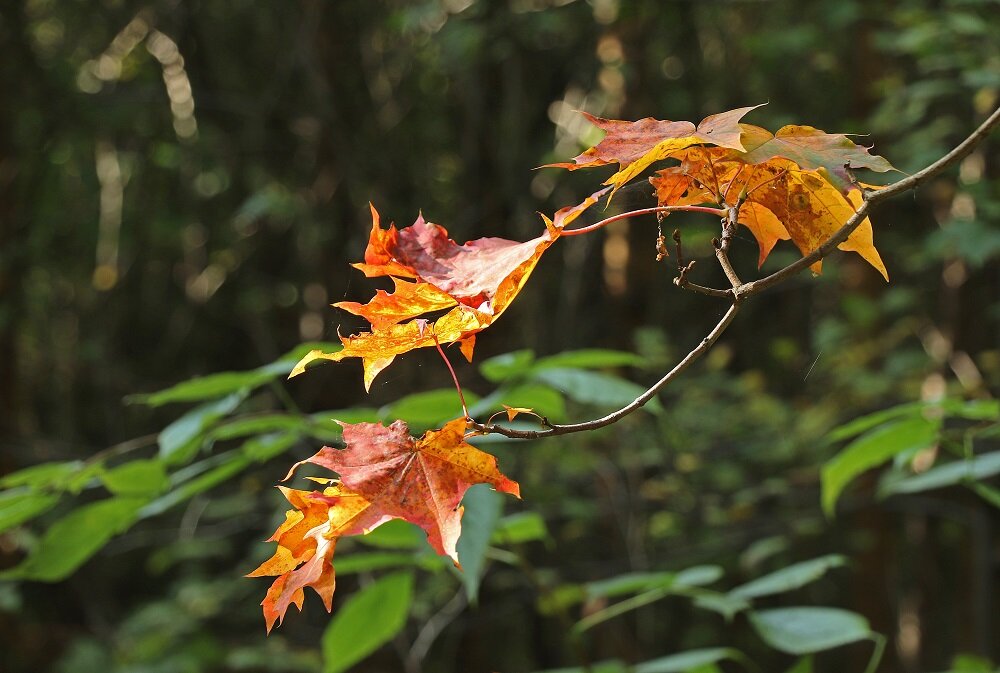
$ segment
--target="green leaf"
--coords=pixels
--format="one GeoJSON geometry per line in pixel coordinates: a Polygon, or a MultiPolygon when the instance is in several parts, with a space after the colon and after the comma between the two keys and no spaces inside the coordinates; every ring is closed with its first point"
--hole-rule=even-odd
{"type": "Polygon", "coordinates": [[[584,594],[585,598],[612,594],[595,594],[591,592],[597,591],[621,593],[638,590],[642,592],[589,615],[577,623],[573,628],[574,632],[581,633],[603,622],[674,594],[688,594],[690,589],[717,581],[723,574],[721,567],[705,565],[689,568],[674,574],[667,573],[631,574],[607,581],[586,585],[584,594]]]}
{"type": "Polygon", "coordinates": [[[513,407],[530,408],[536,413],[553,421],[561,421],[566,415],[564,397],[559,391],[554,390],[550,387],[539,383],[525,383],[513,386],[509,388],[503,387],[469,407],[471,416],[476,417],[482,416],[494,411],[501,411],[503,404],[513,407]]]}
{"type": "Polygon", "coordinates": [[[158,436],[160,456],[167,464],[179,464],[189,462],[201,447],[205,431],[213,424],[233,411],[245,399],[245,392],[231,394],[216,401],[201,405],[189,411],[166,427],[158,436]]]}
{"type": "Polygon", "coordinates": [[[244,456],[255,462],[261,463],[284,453],[296,444],[300,438],[300,434],[296,431],[272,433],[252,438],[243,443],[240,449],[244,456]]]}
{"type": "Polygon", "coordinates": [[[1000,509],[1000,490],[983,483],[976,482],[969,485],[972,489],[976,493],[995,508],[1000,509]]]}
{"type": "Polygon", "coordinates": [[[704,586],[716,582],[723,576],[724,572],[720,566],[712,565],[700,565],[690,567],[677,572],[674,581],[674,586],[682,588],[704,586]]]}
{"type": "Polygon", "coordinates": [[[0,487],[7,488],[22,486],[28,486],[34,489],[39,489],[49,487],[62,488],[67,478],[81,469],[85,464],[81,461],[68,461],[66,462],[51,462],[35,465],[13,472],[0,479],[0,487]]]}
{"type": "Polygon", "coordinates": [[[606,349],[581,349],[583,350],[568,351],[539,359],[534,365],[533,369],[538,370],[556,368],[570,368],[593,369],[619,367],[645,367],[648,363],[645,358],[635,353],[606,349]]]}
{"type": "Polygon", "coordinates": [[[305,417],[281,413],[275,413],[255,416],[246,416],[237,418],[219,425],[211,431],[212,438],[219,441],[280,431],[299,431],[304,433],[309,425],[309,420],[305,417]]]}
{"type": "Polygon", "coordinates": [[[520,350],[495,356],[480,363],[479,368],[480,373],[489,381],[495,383],[526,374],[530,369],[534,361],[534,353],[530,350],[520,350]]]}
{"type": "Polygon", "coordinates": [[[126,401],[144,404],[155,407],[170,403],[203,401],[219,398],[233,393],[248,392],[274,379],[288,375],[294,366],[309,350],[320,349],[328,352],[341,349],[341,345],[323,342],[302,344],[276,361],[253,370],[234,372],[221,372],[184,381],[169,388],[152,394],[130,396],[126,401]]]}
{"type": "Polygon", "coordinates": [[[971,420],[993,420],[1000,421],[1000,400],[979,400],[965,401],[949,399],[943,402],[942,406],[949,415],[971,420]]]}
{"type": "Polygon", "coordinates": [[[24,489],[0,492],[0,533],[26,522],[46,512],[54,507],[60,498],[58,494],[39,493],[24,489]]]}
{"type": "Polygon", "coordinates": [[[820,578],[830,569],[843,566],[845,562],[844,557],[839,555],[829,555],[791,565],[759,578],[737,587],[729,592],[729,597],[747,600],[764,596],[787,592],[804,586],[820,578]]]}
{"type": "Polygon", "coordinates": [[[821,473],[823,511],[829,516],[833,515],[837,499],[845,486],[859,474],[890,459],[900,453],[919,450],[930,446],[936,441],[939,427],[939,421],[917,417],[902,419],[879,427],[857,438],[823,466],[821,473]]]}
{"type": "Polygon", "coordinates": [[[381,419],[377,409],[365,407],[353,407],[355,408],[316,412],[309,415],[309,424],[308,435],[326,442],[332,442],[342,438],[342,428],[337,421],[350,424],[365,422],[376,422],[381,419]]]}
{"type": "Polygon", "coordinates": [[[477,484],[469,488],[463,498],[464,512],[462,516],[462,532],[457,544],[458,559],[462,566],[462,581],[471,604],[476,604],[479,587],[486,566],[486,554],[492,534],[496,527],[503,509],[503,496],[485,484],[477,484]]]}
{"type": "Polygon", "coordinates": [[[191,476],[179,471],[175,473],[172,481],[174,489],[145,506],[140,513],[141,518],[147,518],[161,513],[194,496],[230,479],[253,463],[253,459],[245,455],[237,449],[207,459],[185,469],[196,468],[190,471],[191,476]]]}
{"type": "Polygon", "coordinates": [[[719,614],[725,618],[727,622],[732,620],[735,615],[749,608],[751,604],[745,599],[735,598],[728,594],[724,594],[713,592],[708,592],[704,593],[700,593],[694,596],[694,605],[700,608],[710,610],[719,614]]]}
{"type": "Polygon", "coordinates": [[[999,670],[990,660],[973,655],[961,654],[955,657],[951,663],[950,670],[946,673],[995,673],[999,670]]]}
{"type": "Polygon", "coordinates": [[[684,673],[726,660],[745,661],[744,655],[737,650],[730,648],[707,648],[687,651],[636,664],[634,668],[634,673],[684,673]]]}
{"type": "Polygon", "coordinates": [[[880,487],[879,494],[884,497],[892,494],[920,492],[968,482],[974,482],[1000,474],[1000,451],[978,455],[970,460],[957,461],[934,467],[921,474],[896,480],[888,481],[880,487]]]}
{"type": "Polygon", "coordinates": [[[794,607],[749,612],[750,621],[758,635],[770,646],[782,652],[793,655],[804,655],[871,638],[872,634],[865,618],[853,612],[834,608],[794,607]]]}
{"type": "Polygon", "coordinates": [[[491,543],[495,545],[510,545],[539,540],[549,540],[550,536],[543,518],[536,512],[520,512],[502,518],[498,523],[491,537],[491,543]]]}
{"type": "MultiPolygon", "coordinates": [[[[631,402],[645,391],[643,387],[615,376],[598,372],[593,372],[576,369],[562,369],[554,368],[532,372],[532,378],[562,392],[568,397],[579,403],[608,407],[621,407],[631,402]]],[[[663,409],[655,398],[646,405],[648,409],[655,411],[663,409]]]]}
{"type": "Polygon", "coordinates": [[[396,549],[415,549],[426,545],[426,536],[420,528],[415,525],[401,519],[393,519],[379,526],[367,534],[352,538],[362,543],[379,548],[396,549]]]}
{"type": "Polygon", "coordinates": [[[662,588],[657,588],[637,594],[590,614],[575,624],[572,630],[574,634],[580,634],[604,622],[644,606],[660,600],[672,594],[670,586],[662,588]]]}
{"type": "Polygon", "coordinates": [[[105,467],[102,460],[91,460],[84,463],[79,470],[71,474],[62,482],[61,487],[65,490],[74,494],[78,493],[93,482],[101,477],[105,472],[105,467]]]}
{"type": "Polygon", "coordinates": [[[188,380],[161,391],[146,395],[134,395],[127,398],[127,402],[144,404],[153,407],[158,407],[169,403],[188,402],[195,402],[216,399],[230,394],[254,389],[290,371],[291,367],[284,371],[284,367],[273,364],[258,369],[241,372],[222,372],[188,380]]]}
{"type": "Polygon", "coordinates": [[[365,658],[391,639],[405,624],[412,600],[413,578],[411,572],[398,572],[386,576],[359,591],[348,599],[335,615],[322,637],[322,647],[324,662],[324,673],[341,673],[365,658]]]}
{"type": "Polygon", "coordinates": [[[831,444],[851,438],[887,422],[902,417],[921,417],[921,413],[927,407],[926,403],[920,402],[913,402],[882,410],[856,418],[836,428],[829,433],[826,438],[831,444]]]}
{"type": "Polygon", "coordinates": [[[79,507],[54,523],[45,532],[38,545],[20,565],[0,574],[0,578],[11,578],[49,582],[60,581],[71,574],[106,544],[113,536],[122,532],[132,525],[146,500],[139,498],[115,497],[79,507]]]}
{"type": "MultiPolygon", "coordinates": [[[[371,552],[369,553],[356,553],[348,554],[338,558],[335,564],[336,573],[338,577],[360,572],[365,572],[390,568],[415,566],[429,570],[445,567],[445,558],[435,555],[422,555],[388,552],[371,552]]],[[[450,561],[446,563],[451,566],[450,561]]]]}
{"type": "Polygon", "coordinates": [[[106,488],[115,495],[148,496],[155,496],[165,491],[169,486],[169,479],[163,463],[154,459],[141,459],[134,460],[104,472],[100,477],[106,488]]]}
{"type": "MultiPolygon", "coordinates": [[[[413,429],[425,429],[439,426],[444,422],[463,416],[461,402],[454,387],[411,394],[388,406],[380,414],[382,419],[403,420],[413,429]]],[[[472,407],[480,398],[468,391],[464,391],[466,403],[472,407]]]]}
{"type": "Polygon", "coordinates": [[[584,584],[586,598],[612,597],[627,594],[633,594],[656,589],[665,589],[674,585],[677,574],[670,572],[655,572],[651,573],[628,573],[613,577],[584,584]]]}

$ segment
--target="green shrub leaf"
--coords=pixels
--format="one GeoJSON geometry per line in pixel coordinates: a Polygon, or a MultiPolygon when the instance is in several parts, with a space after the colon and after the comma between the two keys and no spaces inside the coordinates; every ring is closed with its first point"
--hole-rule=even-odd
{"type": "Polygon", "coordinates": [[[335,615],[322,637],[322,648],[324,660],[324,673],[342,673],[389,641],[405,624],[412,600],[413,578],[411,572],[398,572],[384,577],[359,591],[346,601],[335,615]]]}

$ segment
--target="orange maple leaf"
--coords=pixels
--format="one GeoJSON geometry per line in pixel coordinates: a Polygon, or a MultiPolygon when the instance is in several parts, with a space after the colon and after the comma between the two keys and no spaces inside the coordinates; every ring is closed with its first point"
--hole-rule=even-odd
{"type": "MultiPolygon", "coordinates": [[[[738,215],[738,222],[748,227],[758,242],[760,249],[758,264],[762,264],[777,241],[790,239],[804,255],[815,249],[846,222],[854,213],[861,200],[860,190],[850,186],[843,193],[832,178],[835,173],[823,165],[821,155],[802,158],[814,168],[804,168],[788,158],[776,157],[751,163],[746,160],[748,154],[722,148],[692,147],[670,154],[682,164],[661,170],[651,178],[660,205],[685,205],[710,202],[734,206],[741,198],[745,199],[738,215]]],[[[886,268],[874,246],[871,221],[866,218],[839,249],[857,252],[888,280],[886,268]]],[[[849,154],[838,138],[850,143],[844,136],[830,136],[822,141],[817,138],[823,133],[805,126],[809,130],[801,136],[819,144],[826,143],[837,149],[841,160],[849,154]]],[[[871,157],[864,148],[858,148],[854,153],[867,155],[875,165],[885,161],[880,157],[871,157]]],[[[821,271],[821,261],[811,267],[816,272],[821,271]]],[[[785,132],[787,137],[797,137],[795,133],[785,132]]],[[[754,132],[758,140],[763,136],[754,132]]],[[[747,141],[748,146],[757,141],[747,141]]]]}
{"type": "Polygon", "coordinates": [[[563,229],[608,191],[604,188],[579,204],[559,210],[551,220],[543,215],[546,229],[540,236],[525,242],[496,238],[481,238],[461,245],[449,238],[445,229],[420,217],[410,227],[381,229],[379,213],[372,207],[372,228],[364,262],[353,265],[369,277],[390,276],[394,283],[394,292],[379,290],[369,303],[343,302],[334,305],[363,317],[371,323],[372,331],[341,338],[344,348],[331,354],[318,350],[310,351],[293,369],[290,376],[300,374],[310,362],[320,359],[338,361],[350,357],[363,359],[365,388],[369,389],[375,377],[399,355],[418,348],[461,341],[463,355],[471,361],[475,335],[492,324],[510,305],[526,282],[542,255],[561,235],[563,229]],[[432,321],[423,317],[450,307],[448,312],[432,321]]]}
{"type": "Polygon", "coordinates": [[[685,121],[670,121],[647,118],[634,122],[604,119],[583,113],[590,122],[606,132],[605,137],[595,146],[574,158],[572,162],[550,164],[544,167],[560,167],[573,170],[617,163],[621,169],[603,183],[616,190],[639,174],[654,162],[664,159],[675,151],[699,144],[707,144],[741,151],[745,149],[741,141],[742,127],[738,120],[760,105],[735,109],[707,117],[695,127],[693,123],[685,121]]]}
{"type": "Polygon", "coordinates": [[[338,536],[364,534],[392,518],[372,508],[371,503],[360,496],[338,486],[327,487],[322,493],[301,491],[278,486],[295,509],[286,512],[286,519],[269,540],[279,543],[275,554],[246,576],[278,576],[269,589],[262,604],[268,633],[276,621],[281,621],[289,605],[295,605],[301,610],[304,599],[304,587],[309,586],[318,593],[328,611],[332,610],[332,598],[335,587],[335,575],[332,560],[338,536]]]}
{"type": "Polygon", "coordinates": [[[286,479],[303,463],[313,463],[339,473],[340,480],[316,479],[333,484],[322,491],[307,492],[278,486],[293,507],[270,539],[278,544],[276,552],[247,576],[277,576],[261,604],[268,631],[281,622],[290,604],[302,609],[305,586],[314,589],[330,612],[335,588],[334,553],[339,537],[366,534],[391,519],[399,518],[417,524],[427,532],[429,542],[438,553],[449,556],[458,567],[457,544],[461,532],[462,498],[471,485],[487,482],[497,490],[520,497],[519,485],[499,472],[495,457],[464,442],[465,419],[458,419],[417,439],[410,437],[407,425],[399,420],[387,427],[375,423],[343,424],[346,449],[325,447],[312,457],[293,466],[286,479]]]}
{"type": "Polygon", "coordinates": [[[377,423],[342,424],[346,449],[325,447],[312,457],[293,466],[289,476],[303,463],[312,463],[338,473],[342,485],[369,501],[380,514],[409,521],[424,529],[433,548],[439,553],[450,557],[458,564],[456,545],[459,537],[462,509],[459,504],[466,490],[473,484],[487,483],[499,491],[520,497],[519,485],[499,472],[495,457],[476,448],[464,441],[466,419],[452,420],[439,430],[427,431],[420,440],[410,437],[406,422],[396,421],[387,427],[377,423]]]}

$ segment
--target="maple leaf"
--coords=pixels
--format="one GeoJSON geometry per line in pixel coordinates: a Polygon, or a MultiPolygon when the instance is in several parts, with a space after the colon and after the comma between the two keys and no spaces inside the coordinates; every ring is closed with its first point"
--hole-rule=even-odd
{"type": "Polygon", "coordinates": [[[869,149],[853,143],[845,134],[830,134],[810,126],[786,125],[773,134],[757,126],[743,125],[742,139],[747,151],[739,158],[747,164],[761,164],[776,158],[788,159],[801,168],[818,170],[824,173],[824,177],[845,196],[853,187],[848,169],[863,168],[879,172],[893,170],[892,166],[884,157],[869,154],[869,149]]]}
{"type": "Polygon", "coordinates": [[[392,518],[379,513],[364,498],[338,486],[327,488],[321,493],[278,487],[295,509],[286,512],[286,519],[269,540],[279,543],[275,554],[246,576],[278,576],[269,589],[262,603],[268,633],[276,621],[281,622],[289,605],[296,605],[301,611],[304,599],[304,587],[309,586],[319,594],[328,612],[332,609],[332,598],[335,587],[335,576],[332,560],[338,536],[364,534],[392,518]]]}
{"type": "Polygon", "coordinates": [[[669,121],[646,118],[633,122],[599,118],[586,113],[582,113],[591,123],[605,131],[606,135],[598,144],[574,158],[572,162],[549,164],[544,167],[560,167],[572,170],[616,163],[620,164],[620,170],[603,183],[616,190],[635,177],[653,163],[668,157],[671,153],[698,144],[709,144],[741,151],[745,149],[741,141],[742,127],[738,120],[760,105],[735,109],[707,117],[695,127],[693,123],[685,121],[669,121]]]}
{"type": "MultiPolygon", "coordinates": [[[[848,220],[861,202],[861,192],[853,188],[844,193],[830,180],[831,173],[823,168],[805,169],[792,160],[778,157],[755,163],[745,161],[746,154],[722,148],[693,147],[672,154],[671,158],[680,159],[681,165],[659,171],[650,181],[656,189],[659,205],[679,205],[708,202],[735,205],[742,196],[745,200],[738,215],[738,222],[748,227],[758,242],[760,250],[758,265],[762,264],[778,240],[791,239],[804,255],[813,251],[848,220]],[[686,183],[679,176],[690,178],[686,183]]],[[[874,245],[871,222],[867,217],[839,248],[858,253],[888,279],[887,271],[874,245]]],[[[810,268],[819,273],[823,262],[819,261],[810,268]]]]}
{"type": "Polygon", "coordinates": [[[338,473],[339,479],[314,479],[331,485],[321,491],[309,492],[278,486],[293,507],[270,539],[278,544],[275,554],[247,576],[276,576],[262,603],[268,633],[292,604],[302,610],[305,586],[314,589],[330,612],[335,585],[334,554],[339,537],[366,534],[396,517],[423,527],[434,550],[451,558],[458,567],[457,544],[461,532],[462,498],[470,486],[481,483],[491,484],[496,490],[520,497],[519,485],[499,472],[495,457],[464,442],[465,419],[455,419],[439,430],[428,431],[418,440],[410,436],[407,425],[399,420],[387,427],[377,423],[342,424],[346,449],[324,448],[310,458],[293,465],[285,479],[290,478],[299,466],[309,462],[338,473]]]}
{"type": "Polygon", "coordinates": [[[520,497],[519,485],[499,472],[495,457],[476,448],[464,441],[466,421],[462,418],[447,423],[442,429],[429,431],[419,439],[411,438],[406,422],[396,421],[387,427],[377,423],[342,424],[346,449],[325,447],[312,457],[293,466],[289,476],[303,463],[313,463],[337,473],[343,485],[369,502],[378,514],[409,521],[424,529],[433,548],[440,554],[449,556],[458,565],[456,546],[460,535],[462,508],[459,503],[468,488],[474,484],[488,483],[496,490],[520,497]]]}
{"type": "Polygon", "coordinates": [[[370,277],[390,276],[395,287],[392,293],[381,290],[366,304],[343,302],[334,305],[369,320],[373,331],[341,338],[343,349],[336,352],[310,351],[293,369],[290,376],[299,375],[310,362],[321,359],[335,361],[355,356],[363,361],[365,389],[369,389],[375,377],[399,355],[418,348],[460,342],[463,355],[471,361],[476,334],[491,325],[513,302],[543,254],[561,235],[563,229],[608,191],[604,188],[577,205],[560,209],[552,219],[543,216],[546,228],[542,234],[526,243],[499,238],[481,238],[460,245],[450,238],[442,226],[425,221],[421,214],[410,227],[381,229],[379,213],[372,207],[372,227],[364,262],[353,265],[370,277]],[[423,317],[449,308],[448,312],[432,321],[423,317]]]}

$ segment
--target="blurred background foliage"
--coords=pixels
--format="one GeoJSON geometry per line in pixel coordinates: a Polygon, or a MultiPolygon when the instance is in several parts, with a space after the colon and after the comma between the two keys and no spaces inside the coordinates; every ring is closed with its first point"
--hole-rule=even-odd
{"type": "MultiPolygon", "coordinates": [[[[526,500],[502,502],[475,490],[466,506],[480,521],[464,544],[478,571],[462,582],[404,526],[341,547],[333,623],[315,599],[266,640],[258,605],[266,586],[240,577],[270,552],[264,543],[286,506],[272,486],[292,463],[338,437],[331,419],[406,418],[416,432],[458,413],[446,371],[432,351],[416,353],[394,364],[365,396],[355,364],[324,367],[284,383],[300,343],[333,339],[361,327],[327,303],[369,297],[375,285],[350,268],[368,239],[368,202],[403,226],[421,210],[460,241],[481,236],[533,237],[539,217],[592,193],[596,176],[531,168],[574,155],[599,138],[575,110],[611,117],[687,119],[767,101],[748,121],[775,129],[788,122],[859,134],[905,173],[920,169],[962,139],[1000,101],[1000,7],[995,0],[791,1],[447,0],[289,3],[26,0],[0,8],[0,389],[0,640],[4,671],[346,671],[352,646],[359,671],[522,672],[600,662],[591,671],[686,671],[862,671],[883,642],[882,671],[989,671],[997,659],[999,555],[995,393],[1000,382],[1000,138],[989,140],[948,174],[875,212],[875,232],[892,284],[850,255],[833,255],[820,278],[799,277],[751,303],[707,359],[661,396],[659,406],[598,432],[528,444],[490,443],[526,500]],[[149,393],[220,371],[240,372],[195,381],[158,397],[149,393]],[[382,632],[357,631],[361,623],[393,625],[382,632]]],[[[612,408],[694,346],[722,311],[714,300],[676,290],[671,267],[654,262],[655,222],[635,220],[554,247],[508,315],[479,340],[476,365],[460,364],[459,375],[484,411],[503,403],[540,408],[554,419],[584,419],[612,408]]],[[[723,282],[709,259],[714,221],[674,214],[699,283],[723,282]]],[[[755,276],[756,245],[746,233],[734,242],[734,258],[745,279],[755,276]]],[[[618,208],[648,205],[651,195],[643,188],[623,191],[618,208]]],[[[794,259],[790,246],[778,247],[763,272],[794,259]]]]}

